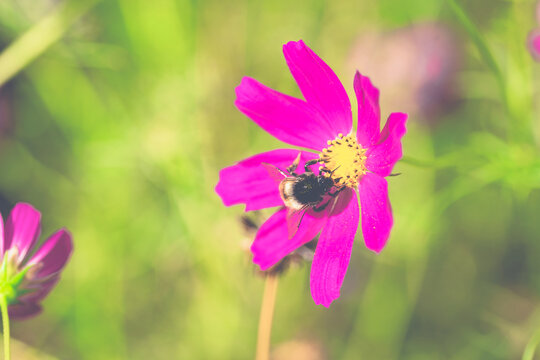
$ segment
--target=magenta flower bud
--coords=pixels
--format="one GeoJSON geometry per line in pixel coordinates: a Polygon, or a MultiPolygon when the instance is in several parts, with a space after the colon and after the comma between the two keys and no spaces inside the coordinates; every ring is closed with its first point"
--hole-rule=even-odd
{"type": "Polygon", "coordinates": [[[59,280],[61,271],[67,262],[73,250],[72,238],[70,233],[63,228],[52,235],[40,246],[36,247],[41,230],[41,214],[29,204],[23,203],[17,203],[6,221],[5,227],[0,214],[0,258],[2,262],[0,269],[0,294],[6,297],[9,306],[8,311],[11,318],[23,318],[38,314],[41,310],[40,303],[54,287],[59,280]]]}
{"type": "Polygon", "coordinates": [[[281,206],[260,228],[251,247],[254,262],[264,271],[275,265],[286,256],[310,241],[320,233],[312,264],[310,281],[311,293],[315,303],[328,307],[338,297],[348,267],[355,234],[360,223],[366,246],[377,253],[383,249],[390,235],[393,219],[388,193],[388,184],[385,178],[390,175],[395,164],[402,156],[401,138],[405,134],[407,115],[403,113],[391,113],[381,131],[379,100],[379,91],[368,78],[356,72],[353,83],[358,107],[358,129],[353,133],[353,120],[350,100],[342,84],[331,68],[301,41],[284,44],[283,51],[286,62],[304,97],[300,99],[276,91],[249,77],[244,77],[236,90],[236,107],[268,133],[287,144],[313,150],[279,149],[252,156],[222,170],[216,191],[226,205],[245,204],[246,211],[281,206]]]}
{"type": "Polygon", "coordinates": [[[527,43],[529,51],[534,59],[535,61],[540,62],[540,29],[534,29],[529,33],[527,43]]]}

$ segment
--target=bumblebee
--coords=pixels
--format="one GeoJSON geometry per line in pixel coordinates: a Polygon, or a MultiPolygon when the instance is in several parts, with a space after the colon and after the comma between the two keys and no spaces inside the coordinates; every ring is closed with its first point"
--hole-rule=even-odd
{"type": "Polygon", "coordinates": [[[329,177],[322,175],[315,175],[309,167],[309,161],[305,166],[305,172],[302,174],[295,174],[296,163],[292,165],[293,169],[288,168],[288,172],[292,175],[285,178],[280,182],[279,187],[280,195],[286,207],[294,211],[304,210],[311,207],[315,211],[323,211],[327,204],[321,204],[324,198],[324,195],[328,194],[334,185],[334,181],[329,177]]]}
{"type": "Polygon", "coordinates": [[[300,153],[293,163],[287,168],[285,172],[274,166],[266,163],[263,163],[270,175],[277,181],[279,181],[279,192],[285,206],[288,210],[287,215],[289,230],[289,237],[291,238],[298,228],[306,210],[311,209],[316,212],[321,212],[326,208],[331,201],[327,196],[334,197],[346,187],[342,185],[333,192],[332,189],[337,186],[331,176],[324,175],[327,173],[331,175],[336,170],[330,171],[323,169],[318,176],[309,167],[319,162],[319,158],[305,162],[305,172],[301,174],[296,173],[301,154],[300,153]]]}

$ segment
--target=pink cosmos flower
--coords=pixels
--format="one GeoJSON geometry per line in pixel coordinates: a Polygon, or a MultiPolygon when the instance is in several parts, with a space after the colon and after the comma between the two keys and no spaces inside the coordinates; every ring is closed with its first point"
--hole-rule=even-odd
{"type": "MultiPolygon", "coordinates": [[[[312,296],[316,304],[322,304],[327,307],[337,298],[349,263],[353,242],[361,215],[364,240],[369,249],[380,252],[387,242],[393,223],[386,176],[390,175],[394,164],[402,157],[401,138],[406,132],[405,123],[408,115],[401,113],[392,113],[381,132],[380,127],[379,92],[366,77],[357,72],[354,79],[354,87],[358,104],[358,125],[355,135],[353,131],[351,104],[344,88],[335,74],[302,40],[285,44],[283,50],[287,64],[305,99],[298,99],[273,90],[251,78],[245,76],[236,90],[236,107],[274,137],[291,145],[311,149],[316,152],[291,149],[273,150],[250,157],[222,170],[216,190],[226,206],[243,203],[246,211],[281,206],[260,228],[251,248],[254,255],[253,261],[265,270],[277,263],[285,256],[320,234],[312,265],[310,282],[312,296]],[[304,169],[305,162],[316,159],[333,179],[337,188],[345,189],[322,211],[307,210],[293,238],[288,237],[287,213],[276,182],[264,164],[269,164],[284,170],[300,155],[299,169],[304,169]]],[[[312,165],[311,170],[318,175],[321,170],[312,165]]]]}
{"type": "Polygon", "coordinates": [[[9,316],[15,318],[24,318],[38,314],[41,310],[40,303],[54,287],[60,278],[60,273],[70,257],[73,247],[71,234],[64,228],[52,234],[41,246],[36,246],[41,230],[41,214],[29,204],[19,202],[12,210],[4,226],[1,215],[0,216],[0,253],[3,259],[0,268],[0,296],[5,296],[7,300],[9,316]]]}

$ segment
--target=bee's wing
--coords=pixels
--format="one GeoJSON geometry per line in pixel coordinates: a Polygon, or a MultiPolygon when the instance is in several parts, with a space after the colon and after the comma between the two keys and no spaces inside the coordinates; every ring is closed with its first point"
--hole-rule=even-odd
{"type": "Polygon", "coordinates": [[[286,220],[287,226],[288,235],[288,239],[292,239],[298,230],[300,226],[302,220],[304,216],[307,209],[307,207],[297,210],[287,208],[286,220]]]}
{"type": "Polygon", "coordinates": [[[279,184],[285,178],[289,176],[284,172],[275,166],[267,163],[261,163],[267,171],[271,178],[279,184]]]}

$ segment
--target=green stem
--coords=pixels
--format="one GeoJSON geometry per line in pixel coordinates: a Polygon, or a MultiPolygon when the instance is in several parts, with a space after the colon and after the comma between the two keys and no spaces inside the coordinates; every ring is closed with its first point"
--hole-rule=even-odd
{"type": "Polygon", "coordinates": [[[499,66],[494,57],[482,33],[475,24],[469,17],[457,0],[447,0],[447,1],[457,18],[469,35],[483,60],[493,73],[498,84],[502,99],[507,109],[508,109],[508,100],[505,80],[499,66]]]}
{"type": "Polygon", "coordinates": [[[4,360],[11,360],[10,353],[10,328],[8,310],[8,306],[6,298],[3,294],[0,298],[0,307],[2,319],[3,328],[4,350],[4,360]]]}
{"type": "Polygon", "coordinates": [[[33,26],[7,47],[0,55],[0,87],[5,83],[43,53],[52,45],[60,39],[73,23],[88,11],[88,10],[100,0],[88,0],[84,1],[76,1],[66,2],[60,5],[48,15],[33,26]]]}
{"type": "Polygon", "coordinates": [[[540,342],[540,329],[538,329],[533,335],[527,345],[522,356],[522,360],[533,360],[535,352],[540,342]]]}

